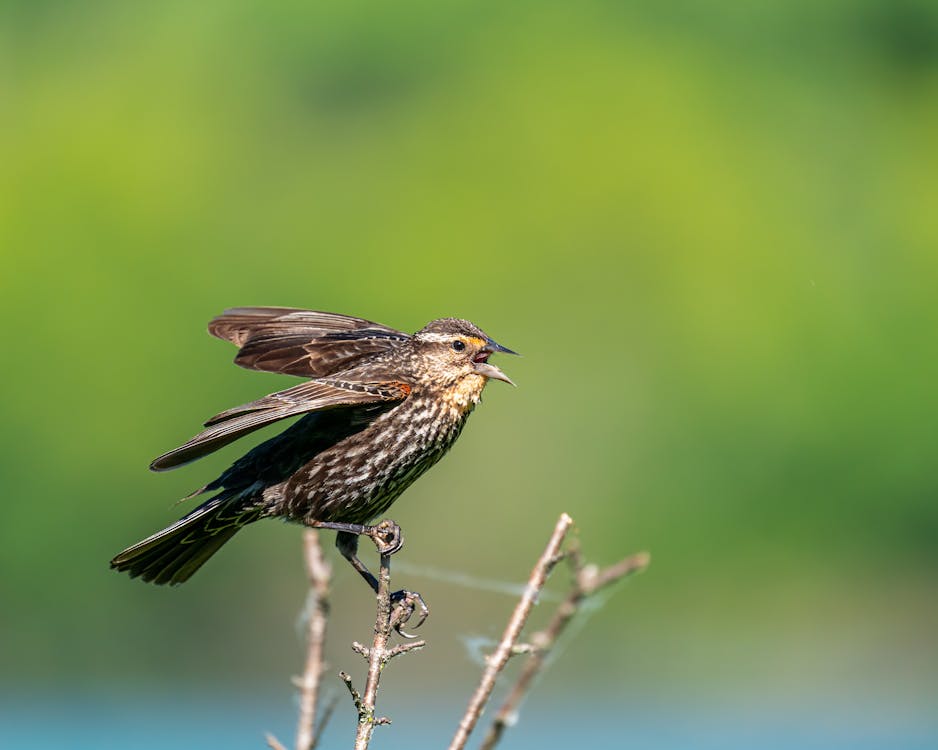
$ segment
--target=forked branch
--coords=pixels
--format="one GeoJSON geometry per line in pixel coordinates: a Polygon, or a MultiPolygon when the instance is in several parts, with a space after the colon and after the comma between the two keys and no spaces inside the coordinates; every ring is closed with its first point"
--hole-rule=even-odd
{"type": "Polygon", "coordinates": [[[352,697],[358,716],[355,750],[364,750],[368,747],[375,726],[391,723],[389,718],[375,716],[375,706],[381,673],[391,659],[402,654],[419,649],[426,645],[424,640],[414,641],[393,647],[389,646],[392,633],[400,628],[413,612],[413,603],[405,596],[396,603],[392,602],[390,587],[390,554],[381,554],[378,577],[377,609],[372,646],[367,647],[356,641],[351,647],[369,663],[364,692],[360,694],[353,686],[351,677],[345,672],[339,673],[352,697]]]}
{"type": "Polygon", "coordinates": [[[449,746],[449,750],[462,750],[480,717],[485,706],[494,688],[497,677],[515,651],[523,627],[551,570],[562,557],[560,553],[564,539],[572,524],[570,516],[564,513],[560,517],[545,549],[534,566],[527,585],[518,604],[510,618],[501,640],[493,654],[486,659],[486,667],[479,685],[470,700],[465,713],[449,746]]]}
{"type": "Polygon", "coordinates": [[[500,739],[505,729],[514,723],[522,700],[543,668],[550,653],[559,638],[573,619],[586,599],[602,589],[645,569],[650,561],[650,556],[645,552],[634,554],[607,568],[600,570],[594,565],[584,565],[578,544],[574,544],[566,554],[573,573],[570,591],[563,601],[559,604],[546,627],[530,636],[527,651],[529,655],[519,676],[498,711],[481,745],[479,750],[492,750],[500,739]]]}

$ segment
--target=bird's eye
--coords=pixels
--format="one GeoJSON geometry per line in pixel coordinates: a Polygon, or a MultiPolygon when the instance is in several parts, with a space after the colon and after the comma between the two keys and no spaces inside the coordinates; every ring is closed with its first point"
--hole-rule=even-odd
{"type": "Polygon", "coordinates": [[[465,350],[466,346],[465,342],[458,340],[453,340],[451,345],[453,349],[458,352],[465,350]]]}

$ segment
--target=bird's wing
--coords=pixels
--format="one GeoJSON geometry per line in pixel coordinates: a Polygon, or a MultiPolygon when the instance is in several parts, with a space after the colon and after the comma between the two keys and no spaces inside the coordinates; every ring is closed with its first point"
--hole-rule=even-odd
{"type": "Polygon", "coordinates": [[[406,333],[363,319],[331,313],[274,307],[246,307],[229,309],[209,323],[209,333],[231,342],[240,348],[234,362],[244,368],[315,378],[325,377],[353,366],[364,357],[385,351],[410,338],[406,333]]]}
{"type": "Polygon", "coordinates": [[[202,457],[265,425],[296,415],[321,410],[383,403],[388,404],[405,399],[410,392],[410,386],[397,382],[370,382],[310,381],[241,406],[224,411],[205,422],[206,428],[183,445],[155,459],[149,467],[156,472],[175,468],[202,457]]]}

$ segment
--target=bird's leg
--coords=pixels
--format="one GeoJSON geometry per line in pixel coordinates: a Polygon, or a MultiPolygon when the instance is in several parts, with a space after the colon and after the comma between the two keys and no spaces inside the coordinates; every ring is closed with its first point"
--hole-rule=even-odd
{"type": "MultiPolygon", "coordinates": [[[[324,528],[338,531],[337,547],[342,551],[342,544],[341,539],[344,534],[355,538],[353,552],[353,557],[357,548],[357,536],[367,536],[372,539],[380,555],[393,555],[403,547],[403,534],[398,524],[391,520],[386,519],[373,526],[340,522],[312,521],[306,521],[305,525],[315,528],[324,528]]],[[[369,573],[366,579],[372,587],[377,591],[376,579],[369,573]]],[[[349,557],[343,552],[344,556],[351,561],[349,557]]],[[[361,571],[357,565],[355,569],[361,571]]]]}
{"type": "MultiPolygon", "coordinates": [[[[336,545],[342,555],[362,577],[377,594],[378,581],[357,556],[359,536],[366,535],[373,540],[380,554],[389,555],[399,550],[403,544],[403,536],[399,526],[392,521],[386,520],[375,526],[363,526],[348,524],[314,523],[321,528],[334,528],[338,531],[336,545]]],[[[391,618],[395,621],[394,628],[402,637],[409,638],[415,637],[401,630],[402,626],[407,623],[417,609],[421,610],[419,619],[414,628],[423,624],[429,614],[429,609],[419,593],[403,590],[391,593],[391,601],[395,607],[395,611],[391,618]]]]}
{"type": "Polygon", "coordinates": [[[340,553],[364,579],[377,594],[378,591],[378,582],[376,578],[361,561],[357,555],[359,535],[348,531],[339,531],[336,538],[336,546],[340,553]]]}

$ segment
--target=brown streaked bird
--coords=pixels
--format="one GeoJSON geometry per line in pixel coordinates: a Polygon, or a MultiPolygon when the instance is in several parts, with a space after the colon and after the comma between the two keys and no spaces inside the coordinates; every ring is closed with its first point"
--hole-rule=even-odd
{"type": "Polygon", "coordinates": [[[209,332],[240,347],[234,363],[246,368],[312,378],[298,385],[217,414],[205,423],[205,429],[183,445],[153,460],[151,469],[162,472],[194,461],[265,425],[296,415],[306,415],[275,437],[255,447],[214,480],[192,494],[216,493],[175,523],[121,552],[111,562],[111,567],[160,585],[183,583],[244,525],[272,516],[310,526],[337,529],[337,547],[374,589],[378,584],[357,557],[358,534],[367,534],[393,552],[400,546],[399,530],[395,524],[367,526],[389,508],[407,487],[444,455],[459,435],[489,379],[512,381],[487,359],[495,352],[514,354],[467,320],[449,318],[434,320],[412,335],[355,317],[290,308],[250,307],[229,309],[209,323],[209,332]]]}

